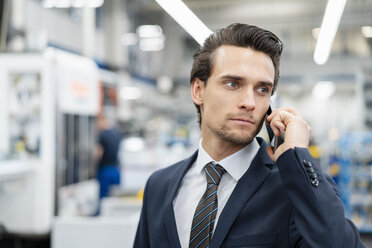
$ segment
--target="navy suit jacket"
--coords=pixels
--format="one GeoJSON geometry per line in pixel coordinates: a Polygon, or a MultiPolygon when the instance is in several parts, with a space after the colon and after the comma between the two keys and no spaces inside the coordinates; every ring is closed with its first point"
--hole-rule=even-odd
{"type": "MultiPolygon", "coordinates": [[[[344,248],[364,247],[360,240],[359,233],[356,227],[344,217],[344,209],[334,182],[329,176],[324,174],[306,149],[302,148],[291,149],[282,154],[275,164],[266,153],[266,144],[262,139],[258,139],[261,146],[250,167],[238,182],[220,215],[211,243],[209,248],[230,247],[266,247],[281,247],[344,248]],[[310,162],[316,173],[319,184],[312,183],[307,168],[310,162]]],[[[191,157],[152,174],[148,180],[145,189],[142,210],[134,245],[135,248],[148,248],[153,247],[168,248],[181,248],[180,244],[173,209],[173,201],[178,191],[184,176],[197,157],[197,151],[191,157]]]]}

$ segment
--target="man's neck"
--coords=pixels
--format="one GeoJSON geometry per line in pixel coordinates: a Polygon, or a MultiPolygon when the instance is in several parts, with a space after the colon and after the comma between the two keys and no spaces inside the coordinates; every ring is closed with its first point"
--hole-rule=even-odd
{"type": "Polygon", "coordinates": [[[236,145],[222,140],[216,139],[206,139],[203,137],[202,141],[202,145],[205,151],[217,162],[233,154],[246,146],[243,145],[236,145]]]}

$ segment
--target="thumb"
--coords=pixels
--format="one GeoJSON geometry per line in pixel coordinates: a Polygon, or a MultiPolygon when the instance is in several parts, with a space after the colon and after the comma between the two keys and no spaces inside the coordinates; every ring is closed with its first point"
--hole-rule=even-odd
{"type": "Polygon", "coordinates": [[[266,149],[268,155],[271,159],[271,160],[275,162],[275,160],[273,146],[268,146],[266,149]]]}

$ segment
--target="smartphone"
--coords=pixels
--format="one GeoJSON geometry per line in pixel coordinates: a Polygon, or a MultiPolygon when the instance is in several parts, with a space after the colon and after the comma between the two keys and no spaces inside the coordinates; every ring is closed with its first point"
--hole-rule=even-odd
{"type": "MultiPolygon", "coordinates": [[[[269,137],[270,143],[274,148],[274,152],[284,141],[284,134],[282,130],[279,136],[275,136],[275,135],[270,126],[270,124],[265,118],[265,123],[267,131],[269,137]]],[[[266,119],[272,112],[272,105],[270,102],[269,108],[266,114],[266,119]]]]}

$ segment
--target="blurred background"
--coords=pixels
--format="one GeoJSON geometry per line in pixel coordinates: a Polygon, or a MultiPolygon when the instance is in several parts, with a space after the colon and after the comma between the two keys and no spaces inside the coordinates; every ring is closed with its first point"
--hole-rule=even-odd
{"type": "MultiPolygon", "coordinates": [[[[154,171],[189,156],[196,150],[200,137],[195,108],[190,98],[189,79],[193,53],[208,33],[238,21],[259,26],[277,34],[284,44],[279,85],[276,95],[272,99],[275,107],[294,106],[312,127],[311,153],[334,179],[338,185],[346,214],[357,226],[367,247],[372,247],[372,139],[372,0],[335,1],[343,6],[331,5],[332,0],[260,0],[185,0],[175,7],[179,12],[172,17],[173,0],[1,0],[0,8],[0,247],[112,247],[132,247],[141,206],[142,190],[149,175],[154,171]],[[185,15],[189,9],[206,25],[193,33],[190,29],[199,27],[185,15]],[[331,34],[328,46],[316,54],[321,37],[331,34]],[[335,27],[334,31],[327,28],[325,14],[328,10],[335,27]],[[107,183],[101,176],[106,168],[115,181],[107,183]],[[113,161],[104,160],[107,152],[118,155],[113,161]]],[[[265,131],[259,134],[266,139],[265,131]]]]}

